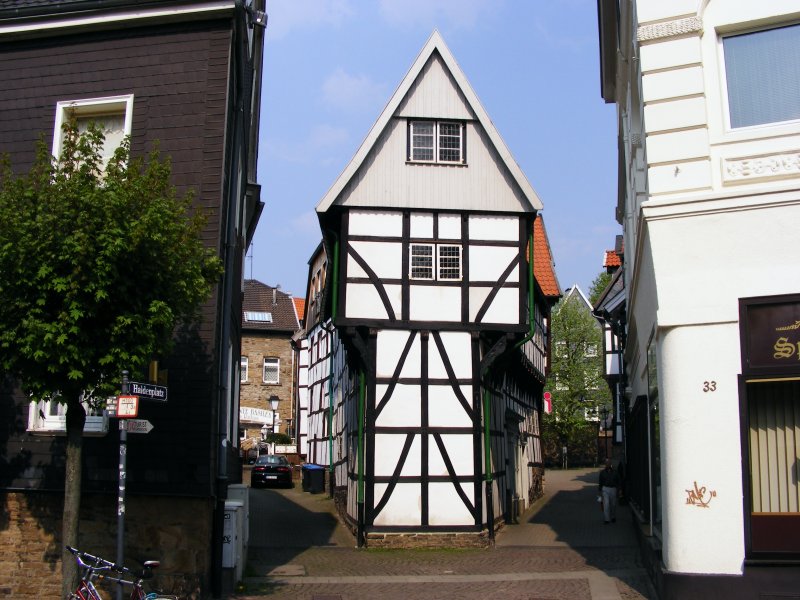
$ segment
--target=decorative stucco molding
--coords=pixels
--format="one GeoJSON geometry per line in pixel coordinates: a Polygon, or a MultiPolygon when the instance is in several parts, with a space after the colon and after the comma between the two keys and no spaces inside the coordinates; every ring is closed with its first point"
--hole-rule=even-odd
{"type": "Polygon", "coordinates": [[[637,38],[639,42],[649,41],[702,32],[702,19],[698,17],[690,17],[681,19],[649,25],[640,26],[637,31],[637,38]]]}
{"type": "Polygon", "coordinates": [[[728,183],[734,183],[759,179],[788,177],[800,175],[800,150],[752,157],[723,159],[722,165],[723,173],[723,182],[728,183]]]}

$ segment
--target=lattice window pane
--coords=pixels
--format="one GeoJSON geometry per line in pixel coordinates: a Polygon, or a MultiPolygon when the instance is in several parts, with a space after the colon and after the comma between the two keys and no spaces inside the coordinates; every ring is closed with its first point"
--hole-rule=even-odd
{"type": "Polygon", "coordinates": [[[446,162],[457,162],[461,160],[461,125],[457,123],[439,123],[439,155],[438,160],[446,162]]]}
{"type": "Polygon", "coordinates": [[[263,377],[264,383],[271,384],[279,384],[279,378],[280,358],[264,358],[264,370],[263,377]]]}
{"type": "Polygon", "coordinates": [[[459,280],[461,277],[461,247],[457,245],[440,245],[438,248],[438,278],[441,280],[459,280]]]}
{"type": "Polygon", "coordinates": [[[411,279],[424,279],[433,280],[433,245],[427,244],[411,244],[411,279]]]}
{"type": "Polygon", "coordinates": [[[434,159],[434,122],[417,121],[412,123],[412,160],[431,161],[434,159]]]}

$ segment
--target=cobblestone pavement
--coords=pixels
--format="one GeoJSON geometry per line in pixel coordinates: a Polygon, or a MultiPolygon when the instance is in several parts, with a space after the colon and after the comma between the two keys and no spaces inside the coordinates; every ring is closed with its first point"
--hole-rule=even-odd
{"type": "Polygon", "coordinates": [[[497,534],[495,547],[488,549],[431,550],[384,550],[355,548],[354,539],[336,517],[328,495],[303,493],[298,485],[290,490],[250,490],[250,539],[246,575],[236,599],[245,600],[263,597],[305,600],[355,600],[380,598],[384,600],[427,600],[457,598],[520,600],[654,600],[656,596],[640,560],[630,513],[626,506],[619,509],[617,523],[604,525],[596,501],[597,469],[547,471],[545,494],[516,524],[509,524],[497,534]]]}

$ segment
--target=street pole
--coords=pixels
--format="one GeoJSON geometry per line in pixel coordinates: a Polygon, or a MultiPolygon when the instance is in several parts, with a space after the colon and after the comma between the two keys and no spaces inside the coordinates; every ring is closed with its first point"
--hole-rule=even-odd
{"type": "MultiPolygon", "coordinates": [[[[127,429],[126,422],[122,419],[118,419],[120,430],[119,465],[119,485],[117,519],[117,541],[116,564],[122,566],[124,559],[124,538],[125,516],[126,477],[127,459],[127,429]]],[[[121,393],[123,396],[128,394],[129,388],[128,378],[129,372],[125,369],[122,373],[122,380],[121,393]]],[[[116,596],[117,600],[122,600],[123,596],[123,586],[120,582],[117,587],[116,596]]]]}

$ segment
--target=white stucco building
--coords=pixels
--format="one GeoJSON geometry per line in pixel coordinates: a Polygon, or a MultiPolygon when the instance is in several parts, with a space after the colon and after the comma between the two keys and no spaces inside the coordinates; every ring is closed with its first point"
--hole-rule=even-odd
{"type": "Polygon", "coordinates": [[[800,586],[800,369],[800,245],[796,240],[800,224],[800,4],[795,0],[598,0],[603,99],[617,104],[619,127],[619,190],[617,216],[624,229],[626,310],[624,337],[627,454],[630,495],[649,545],[655,548],[654,574],[663,598],[707,596],[733,598],[795,597],[800,586]]]}

